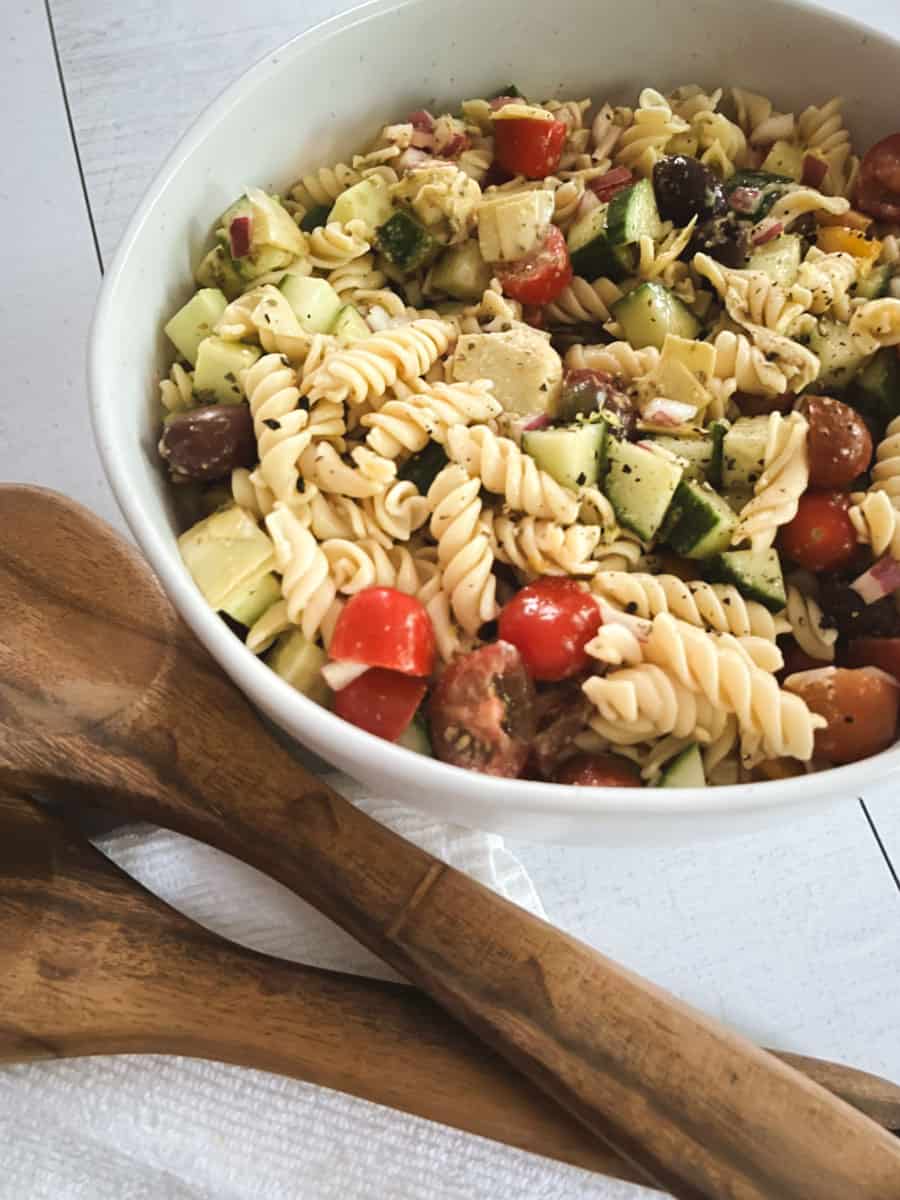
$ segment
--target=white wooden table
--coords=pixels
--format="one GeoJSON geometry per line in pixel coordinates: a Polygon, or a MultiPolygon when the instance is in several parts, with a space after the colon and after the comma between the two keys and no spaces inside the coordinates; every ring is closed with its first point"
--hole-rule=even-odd
{"type": "MultiPolygon", "coordinates": [[[[151,175],[196,114],[236,75],[271,47],[342,6],[341,0],[271,0],[263,6],[239,0],[59,0],[7,0],[0,66],[0,98],[5,116],[5,151],[0,161],[0,229],[6,230],[0,328],[5,351],[5,397],[0,412],[0,477],[54,485],[121,525],[93,448],[86,410],[84,376],[85,338],[101,272],[151,175]]],[[[608,851],[513,844],[532,874],[552,919],[681,995],[770,1045],[847,1061],[900,1080],[900,881],[900,797],[881,791],[793,827],[718,845],[667,851],[608,851]]],[[[503,1194],[503,1173],[492,1158],[474,1153],[446,1195],[492,1197],[503,1194]]],[[[535,1176],[535,1196],[602,1196],[585,1174],[549,1165],[535,1176]]],[[[900,31],[900,7],[867,0],[830,0],[829,6],[900,31]]],[[[409,1126],[384,1122],[386,1143],[409,1126]]],[[[0,1200],[28,1200],[6,1192],[0,1172],[0,1200]]],[[[443,1196],[432,1179],[426,1194],[443,1196]]],[[[401,1135],[397,1154],[409,1151],[401,1135]]]]}

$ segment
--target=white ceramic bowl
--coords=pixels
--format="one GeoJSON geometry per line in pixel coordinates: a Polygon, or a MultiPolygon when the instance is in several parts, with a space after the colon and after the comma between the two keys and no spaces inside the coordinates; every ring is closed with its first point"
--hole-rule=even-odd
{"type": "Polygon", "coordinates": [[[577,0],[541,5],[512,0],[408,0],[377,0],[310,30],[256,64],[203,114],[160,171],[135,215],[104,283],[91,337],[90,382],[94,428],[107,474],[132,531],[182,616],[246,694],[286,732],[380,793],[464,824],[536,839],[585,842],[670,842],[739,832],[846,798],[900,770],[900,746],[859,764],[795,780],[700,790],[583,789],[479,776],[408,752],[356,729],[300,695],[257,660],[206,606],[179,559],[169,490],[155,452],[158,418],[156,382],[171,353],[161,333],[162,319],[184,301],[213,220],[248,183],[282,188],[305,170],[334,161],[370,140],[379,125],[424,104],[436,111],[514,80],[529,94],[629,98],[642,86],[740,85],[771,94],[785,111],[844,94],[849,124],[862,147],[897,128],[894,81],[900,62],[900,46],[882,35],[803,4],[769,0],[729,4],[718,0],[577,0]]]}

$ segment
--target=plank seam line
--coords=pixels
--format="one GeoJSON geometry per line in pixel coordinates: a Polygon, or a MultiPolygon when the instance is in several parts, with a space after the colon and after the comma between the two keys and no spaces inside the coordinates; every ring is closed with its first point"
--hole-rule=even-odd
{"type": "Polygon", "coordinates": [[[889,855],[872,817],[862,796],[859,796],[859,802],[870,829],[896,887],[900,892],[900,877],[889,855]]]}

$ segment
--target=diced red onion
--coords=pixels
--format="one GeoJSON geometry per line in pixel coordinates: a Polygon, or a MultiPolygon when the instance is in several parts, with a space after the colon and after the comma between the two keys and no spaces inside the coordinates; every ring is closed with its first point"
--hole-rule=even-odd
{"type": "Polygon", "coordinates": [[[321,674],[332,691],[339,692],[348,686],[370,669],[367,665],[363,664],[343,661],[330,661],[321,668],[321,674]]]}
{"type": "Polygon", "coordinates": [[[762,193],[760,188],[744,187],[735,187],[729,196],[729,204],[734,211],[746,214],[751,214],[755,212],[759,204],[762,193]]]}
{"type": "Polygon", "coordinates": [[[689,404],[661,397],[657,397],[650,401],[642,413],[642,418],[646,421],[663,426],[677,426],[686,424],[696,416],[698,408],[689,404]]]}
{"type": "Polygon", "coordinates": [[[828,168],[827,162],[815,155],[808,154],[804,156],[801,180],[803,184],[816,189],[820,188],[827,174],[828,168]]]}
{"type": "Polygon", "coordinates": [[[867,605],[874,603],[900,589],[900,562],[889,555],[885,555],[850,585],[867,605]]]}
{"type": "Polygon", "coordinates": [[[769,242],[781,235],[784,231],[784,226],[782,222],[776,221],[762,222],[756,229],[751,237],[752,244],[756,246],[760,246],[769,242]]]}
{"type": "Polygon", "coordinates": [[[414,147],[410,147],[394,160],[394,167],[402,172],[421,166],[430,156],[421,150],[414,147]]]}
{"type": "Polygon", "coordinates": [[[458,158],[470,145],[470,140],[467,134],[463,132],[454,132],[447,141],[441,148],[439,152],[440,156],[446,158],[458,158]]]}
{"type": "Polygon", "coordinates": [[[634,176],[628,167],[620,166],[611,169],[602,175],[595,177],[588,181],[587,188],[605,202],[611,199],[617,192],[622,190],[633,182],[634,176]]]}
{"type": "Polygon", "coordinates": [[[541,429],[551,425],[550,416],[546,413],[540,413],[530,416],[522,426],[523,431],[529,431],[541,429]]]}
{"type": "Polygon", "coordinates": [[[415,129],[410,139],[410,146],[424,150],[432,150],[434,145],[434,135],[429,131],[415,129]]]}
{"type": "Polygon", "coordinates": [[[576,210],[574,220],[578,221],[594,209],[601,206],[601,201],[593,191],[586,190],[579,201],[576,210]]]}
{"type": "Polygon", "coordinates": [[[408,118],[408,123],[413,125],[414,129],[418,131],[431,132],[433,129],[435,121],[433,116],[427,110],[419,109],[411,113],[408,118]]]}
{"type": "Polygon", "coordinates": [[[252,228],[250,215],[236,216],[229,225],[229,237],[231,257],[237,259],[249,255],[251,247],[251,238],[252,228]]]}

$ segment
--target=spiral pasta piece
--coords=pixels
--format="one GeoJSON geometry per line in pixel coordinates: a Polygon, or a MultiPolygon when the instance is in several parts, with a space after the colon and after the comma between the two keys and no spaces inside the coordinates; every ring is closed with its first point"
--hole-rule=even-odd
{"type": "Polygon", "coordinates": [[[346,189],[360,181],[363,173],[344,163],[339,163],[331,167],[323,167],[302,177],[290,190],[290,196],[307,210],[318,206],[331,205],[346,189]]]}
{"type": "Polygon", "coordinates": [[[344,224],[333,222],[312,231],[308,237],[309,262],[315,267],[329,271],[345,265],[367,254],[370,249],[370,244],[366,237],[366,225],[361,221],[353,220],[344,224]]]}
{"type": "Polygon", "coordinates": [[[578,519],[579,498],[544,471],[510,439],[497,436],[487,425],[457,426],[448,428],[446,446],[449,458],[464,467],[468,474],[479,479],[488,490],[503,496],[510,508],[518,512],[568,525],[578,519]]]}
{"type": "Polygon", "coordinates": [[[270,354],[261,358],[244,373],[244,383],[254,424],[260,462],[255,474],[275,499],[290,505],[296,497],[299,477],[299,458],[311,444],[313,436],[308,427],[309,415],[299,405],[301,394],[297,384],[297,373],[286,364],[281,354],[270,354]]]}
{"type": "Polygon", "coordinates": [[[331,539],[375,540],[388,549],[392,544],[392,538],[378,523],[368,505],[368,501],[361,502],[348,496],[320,491],[316,485],[309,483],[296,503],[291,506],[295,514],[308,525],[315,537],[321,542],[331,539]]]}
{"type": "Polygon", "coordinates": [[[430,488],[427,497],[431,511],[430,531],[438,545],[438,563],[441,569],[442,589],[446,592],[453,615],[466,633],[474,636],[482,624],[495,618],[498,610],[495,597],[496,583],[492,570],[494,558],[489,539],[484,531],[479,479],[470,478],[461,467],[451,464],[437,475],[430,488]]]}
{"type": "Polygon", "coordinates": [[[310,379],[307,394],[313,403],[326,399],[358,406],[376,401],[399,379],[409,381],[425,375],[438,358],[448,350],[454,339],[454,329],[444,322],[427,318],[414,321],[405,326],[374,335],[362,343],[330,354],[310,379]]]}
{"type": "Polygon", "coordinates": [[[752,146],[768,146],[779,140],[792,141],[795,134],[796,122],[793,113],[782,114],[775,111],[770,100],[762,95],[738,88],[732,88],[731,92],[737,113],[738,123],[752,146]]]}
{"type": "Polygon", "coordinates": [[[768,361],[764,353],[743,334],[737,334],[729,330],[722,330],[712,341],[716,354],[714,372],[716,378],[736,390],[752,395],[771,396],[780,395],[788,390],[787,376],[776,363],[768,361]]]}
{"type": "Polygon", "coordinates": [[[742,509],[733,536],[733,545],[748,539],[755,552],[772,546],[778,528],[792,520],[796,514],[800,497],[807,488],[809,479],[809,462],[807,444],[808,423],[801,414],[795,412],[784,418],[777,412],[771,414],[763,470],[754,486],[754,496],[742,509]]]}
{"type": "Polygon", "coordinates": [[[400,480],[388,486],[385,490],[364,502],[366,512],[378,529],[395,541],[405,542],[428,520],[429,508],[427,499],[419,494],[414,484],[410,481],[400,480]]]}
{"type": "Polygon", "coordinates": [[[604,622],[595,635],[585,646],[586,653],[604,665],[613,666],[636,666],[643,661],[642,643],[636,632],[627,625],[613,622],[609,623],[604,622]]]}
{"type": "Polygon", "coordinates": [[[396,477],[396,465],[362,446],[355,447],[351,452],[352,465],[342,458],[332,445],[326,442],[318,442],[308,446],[300,458],[300,469],[304,480],[314,484],[324,492],[334,493],[357,499],[375,496],[385,491],[396,477]]]}
{"type": "Polygon", "coordinates": [[[802,289],[809,292],[808,310],[817,315],[830,311],[839,321],[848,322],[851,315],[850,290],[857,281],[858,271],[858,260],[845,252],[825,253],[813,246],[808,252],[804,261],[800,266],[794,290],[798,292],[802,289]]]}
{"type": "Polygon", "coordinates": [[[787,604],[785,612],[794,637],[800,649],[810,657],[825,662],[833,662],[835,657],[835,645],[838,634],[837,628],[825,628],[822,610],[814,598],[801,592],[796,586],[790,585],[787,590],[787,604]]]}
{"type": "Polygon", "coordinates": [[[175,413],[185,411],[193,406],[193,375],[176,362],[172,365],[168,378],[160,381],[160,400],[163,407],[168,413],[175,413]]]}
{"type": "Polygon", "coordinates": [[[644,550],[640,543],[626,531],[621,531],[619,535],[601,545],[594,554],[600,571],[608,571],[627,572],[640,565],[644,556],[644,550]]]}
{"type": "Polygon", "coordinates": [[[543,314],[551,324],[605,323],[611,319],[610,307],[625,294],[618,285],[609,279],[602,277],[591,283],[579,276],[575,276],[554,301],[543,308],[543,314]]]}
{"type": "Polygon", "coordinates": [[[798,294],[795,288],[789,292],[776,283],[763,271],[727,268],[707,255],[701,253],[694,256],[693,265],[696,271],[711,282],[721,298],[730,317],[739,324],[762,326],[780,333],[786,333],[801,314],[807,311],[812,301],[812,293],[798,294]]]}
{"type": "Polygon", "coordinates": [[[827,196],[813,188],[795,186],[786,188],[769,211],[768,215],[759,225],[773,226],[778,225],[788,228],[795,221],[808,213],[823,212],[833,215],[842,215],[850,209],[849,201],[841,196],[827,196]]]}
{"type": "Polygon", "coordinates": [[[271,511],[274,505],[274,497],[270,489],[257,472],[252,472],[244,468],[237,468],[231,471],[230,482],[232,497],[237,505],[259,520],[271,511]]]}
{"type": "Polygon", "coordinates": [[[376,267],[373,253],[366,253],[330,271],[328,281],[345,302],[355,302],[359,291],[373,291],[382,287],[386,281],[386,277],[382,271],[376,267]]]}
{"type": "Polygon", "coordinates": [[[578,344],[571,347],[565,356],[564,363],[568,369],[588,369],[604,372],[628,382],[651,373],[659,365],[660,351],[654,347],[635,349],[628,342],[619,341],[604,345],[584,345],[578,344]]]}
{"type": "Polygon", "coordinates": [[[516,519],[496,514],[487,528],[496,559],[517,568],[528,576],[555,575],[588,576],[595,574],[598,564],[591,559],[603,533],[599,527],[579,524],[563,526],[555,522],[526,517],[516,519]]]}
{"type": "Polygon", "coordinates": [[[879,442],[876,451],[875,462],[872,468],[872,490],[886,493],[894,504],[900,505],[900,418],[896,418],[887,425],[884,438],[879,442]]]}
{"type": "Polygon", "coordinates": [[[851,335],[870,340],[873,350],[881,346],[895,346],[900,344],[900,300],[890,297],[880,299],[865,301],[853,310],[849,326],[851,335]]]}
{"type": "Polygon", "coordinates": [[[859,502],[849,509],[849,515],[856,531],[858,540],[863,544],[870,544],[877,558],[888,552],[893,558],[900,559],[900,509],[893,504],[887,491],[871,490],[860,498],[859,502]]]}
{"type": "Polygon", "coordinates": [[[690,128],[687,122],[673,113],[665,97],[654,89],[646,88],[640,93],[638,109],[634,110],[632,123],[624,131],[620,137],[615,155],[616,162],[643,176],[649,176],[655,164],[664,154],[667,144],[675,135],[688,132],[690,128]]]}
{"type": "Polygon", "coordinates": [[[687,582],[674,575],[656,575],[640,572],[632,573],[606,570],[598,573],[590,583],[594,594],[625,612],[649,619],[666,612],[689,624],[715,632],[732,634],[738,637],[754,636],[774,641],[777,636],[790,630],[790,624],[784,617],[774,616],[761,604],[744,598],[733,585],[713,584],[698,580],[687,582]]]}
{"type": "Polygon", "coordinates": [[[337,590],[333,581],[328,560],[310,530],[283,503],[279,502],[264,521],[273,542],[277,569],[282,574],[282,590],[290,622],[299,625],[305,637],[310,641],[314,640],[337,598],[337,590]]]}
{"type": "Polygon", "coordinates": [[[801,113],[797,122],[797,136],[805,150],[814,152],[828,163],[828,170],[822,185],[823,189],[831,194],[842,195],[847,191],[850,178],[854,171],[850,136],[844,125],[842,113],[843,99],[835,96],[821,107],[810,106],[801,113]]]}
{"type": "Polygon", "coordinates": [[[418,453],[432,440],[444,444],[450,426],[482,423],[497,417],[503,408],[492,394],[493,385],[491,380],[478,380],[471,383],[448,383],[418,384],[417,390],[404,399],[387,400],[378,411],[363,416],[361,424],[369,429],[366,440],[370,448],[386,458],[395,458],[404,453],[418,453]]]}
{"type": "Polygon", "coordinates": [[[696,691],[682,684],[665,670],[648,661],[613,671],[603,676],[593,676],[584,682],[582,689],[596,710],[589,723],[593,731],[616,745],[632,745],[667,735],[708,743],[720,736],[727,722],[727,714],[696,691]]]}
{"type": "Polygon", "coordinates": [[[332,580],[337,591],[343,595],[353,595],[369,587],[390,587],[412,595],[419,591],[422,582],[415,558],[405,547],[386,548],[372,540],[351,541],[344,539],[328,539],[321,544],[321,549],[328,562],[332,580]]]}

